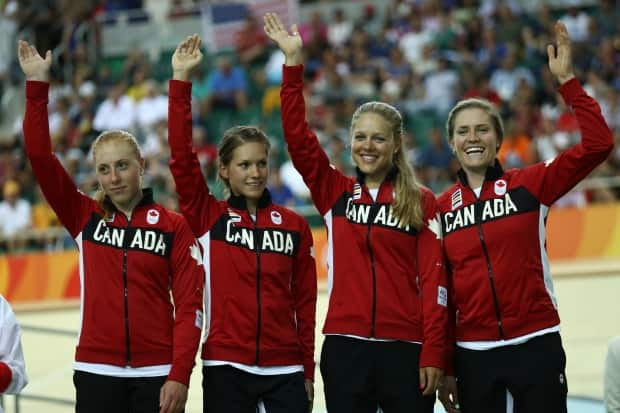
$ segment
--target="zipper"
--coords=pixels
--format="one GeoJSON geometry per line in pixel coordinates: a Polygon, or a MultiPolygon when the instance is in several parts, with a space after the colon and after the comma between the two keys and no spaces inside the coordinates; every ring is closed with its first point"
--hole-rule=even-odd
{"type": "MultiPolygon", "coordinates": [[[[483,251],[487,265],[487,272],[492,294],[494,306],[498,327],[499,338],[504,339],[503,327],[499,303],[495,286],[494,277],[489,254],[484,237],[482,225],[482,200],[473,193],[476,198],[475,204],[476,212],[477,214],[479,210],[479,216],[476,217],[479,238],[483,251]]],[[[482,194],[484,185],[484,182],[480,193],[482,194]]],[[[469,189],[473,192],[473,189],[469,189]]]]}
{"type": "Polygon", "coordinates": [[[254,238],[256,243],[255,248],[257,268],[256,277],[256,290],[257,312],[256,346],[255,361],[255,365],[259,366],[260,354],[260,342],[262,319],[261,290],[261,264],[260,255],[259,236],[257,224],[258,216],[258,209],[257,207],[256,217],[256,221],[252,220],[251,214],[248,212],[249,217],[252,221],[254,226],[254,238]]]}
{"type": "MultiPolygon", "coordinates": [[[[374,199],[369,212],[369,217],[367,225],[366,245],[368,250],[371,265],[372,281],[372,298],[371,321],[370,337],[375,338],[376,317],[377,297],[376,274],[374,256],[370,241],[370,236],[372,224],[372,220],[374,219],[374,214],[372,213],[376,211],[378,205],[374,199]]],[[[364,184],[364,188],[366,191],[368,196],[372,199],[372,197],[369,192],[366,186],[364,184]]],[[[377,191],[377,198],[379,194],[379,191],[377,191]]]]}
{"type": "MultiPolygon", "coordinates": [[[[124,245],[123,250],[123,261],[122,270],[123,274],[124,294],[124,316],[125,320],[126,348],[126,365],[127,367],[131,366],[131,346],[130,339],[129,316],[129,311],[128,284],[127,267],[128,253],[127,249],[124,245]]],[[[131,224],[131,217],[127,219],[127,233],[129,229],[131,224]]]]}

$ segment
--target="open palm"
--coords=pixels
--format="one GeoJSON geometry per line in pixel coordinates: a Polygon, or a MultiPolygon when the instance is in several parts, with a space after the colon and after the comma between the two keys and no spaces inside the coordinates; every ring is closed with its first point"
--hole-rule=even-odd
{"type": "Polygon", "coordinates": [[[558,21],[555,26],[556,44],[555,48],[550,44],[547,49],[549,61],[548,60],[549,68],[553,75],[557,77],[560,82],[564,82],[573,76],[571,45],[570,39],[565,25],[558,21]]]}
{"type": "Polygon", "coordinates": [[[28,80],[38,80],[43,81],[48,79],[52,60],[52,56],[50,51],[47,51],[45,58],[42,57],[34,46],[25,41],[21,40],[18,43],[18,59],[23,72],[28,80]]]}
{"type": "Polygon", "coordinates": [[[195,34],[188,37],[178,45],[172,57],[172,65],[173,71],[182,72],[189,72],[201,63],[203,56],[200,50],[201,40],[198,35],[195,34]]]}
{"type": "Polygon", "coordinates": [[[300,54],[302,46],[302,40],[296,25],[291,25],[291,34],[286,30],[278,15],[274,13],[266,13],[264,17],[264,30],[267,35],[278,44],[278,46],[286,56],[297,56],[300,54]]]}

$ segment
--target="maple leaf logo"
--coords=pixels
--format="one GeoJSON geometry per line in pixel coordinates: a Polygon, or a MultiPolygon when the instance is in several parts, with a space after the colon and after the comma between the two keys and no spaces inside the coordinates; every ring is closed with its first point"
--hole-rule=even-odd
{"type": "Polygon", "coordinates": [[[197,265],[203,265],[202,257],[200,249],[197,244],[194,244],[189,247],[190,251],[190,255],[197,263],[197,265]]]}
{"type": "Polygon", "coordinates": [[[436,216],[428,220],[428,226],[429,230],[433,232],[438,240],[442,238],[442,236],[440,221],[440,216],[437,212],[436,216]]]}

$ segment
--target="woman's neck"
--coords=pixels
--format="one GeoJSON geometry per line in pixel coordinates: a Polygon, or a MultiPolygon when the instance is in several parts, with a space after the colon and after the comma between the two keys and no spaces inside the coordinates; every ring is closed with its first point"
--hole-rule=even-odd
{"type": "Polygon", "coordinates": [[[472,189],[481,187],[484,181],[485,177],[485,172],[471,171],[465,170],[468,182],[469,185],[472,189]]]}
{"type": "Polygon", "coordinates": [[[143,193],[141,189],[132,200],[125,205],[122,205],[114,204],[115,207],[126,216],[128,220],[130,220],[132,216],[132,214],[135,208],[143,198],[143,193]]]}

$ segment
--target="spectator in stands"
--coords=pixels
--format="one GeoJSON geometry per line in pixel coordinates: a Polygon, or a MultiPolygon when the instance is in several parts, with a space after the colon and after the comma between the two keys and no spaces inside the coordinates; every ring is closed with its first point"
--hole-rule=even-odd
{"type": "Polygon", "coordinates": [[[144,97],[135,105],[137,125],[144,135],[153,131],[158,123],[167,119],[167,98],[159,90],[159,86],[156,81],[152,79],[148,79],[144,85],[144,97]]]}
{"type": "Polygon", "coordinates": [[[187,224],[180,215],[155,203],[150,189],[142,189],[142,178],[145,165],[135,138],[127,132],[118,130],[103,132],[92,145],[93,159],[100,189],[95,200],[80,192],[51,149],[47,111],[49,80],[52,54],[49,50],[43,59],[34,46],[20,40],[18,47],[19,62],[26,77],[26,109],[23,125],[25,150],[35,175],[46,198],[76,243],[80,254],[79,265],[82,296],[80,333],[76,350],[73,379],[76,390],[76,413],[91,413],[143,411],[166,413],[178,413],[184,410],[190,377],[200,339],[202,320],[203,273],[198,248],[187,224]]]}
{"type": "MultiPolygon", "coordinates": [[[[23,352],[21,342],[21,330],[9,303],[1,294],[0,296],[0,397],[5,394],[18,394],[28,383],[23,352]]],[[[4,412],[0,404],[0,413],[4,412]]]]}
{"type": "Polygon", "coordinates": [[[307,122],[303,88],[302,41],[294,24],[288,33],[276,14],[267,13],[264,20],[266,32],[278,45],[285,55],[281,96],[283,129],[291,159],[310,189],[314,203],[329,229],[329,277],[330,303],[323,332],[326,336],[320,358],[327,409],[334,412],[374,412],[379,407],[388,412],[432,412],[435,392],[445,361],[447,321],[445,275],[442,264],[439,222],[430,224],[436,217],[436,203],[431,192],[418,185],[404,155],[402,117],[396,109],[382,102],[371,102],[361,105],[352,116],[350,131],[351,154],[357,167],[357,179],[348,177],[333,167],[307,122]]]}
{"type": "Polygon", "coordinates": [[[608,346],[608,351],[606,356],[604,372],[604,401],[606,413],[620,413],[620,336],[616,336],[609,341],[608,346]]]}
{"type": "Polygon", "coordinates": [[[353,31],[353,22],[347,18],[345,11],[341,8],[336,8],[333,12],[332,19],[327,28],[327,39],[330,46],[337,50],[343,48],[350,38],[353,31]]]}
{"type": "Polygon", "coordinates": [[[242,110],[248,105],[248,85],[245,71],[242,67],[233,65],[230,57],[222,56],[217,58],[215,70],[210,75],[209,89],[210,93],[207,103],[202,114],[206,115],[212,110],[224,109],[235,110],[242,110]]]}
{"type": "Polygon", "coordinates": [[[510,101],[518,89],[519,85],[522,80],[526,82],[531,86],[535,85],[535,79],[532,73],[528,68],[519,65],[518,60],[517,51],[513,48],[509,48],[506,56],[502,59],[501,66],[491,73],[490,82],[490,87],[496,91],[505,103],[510,101]]]}
{"type": "Polygon", "coordinates": [[[581,142],[560,153],[555,159],[520,169],[504,170],[496,158],[504,136],[502,121],[496,107],[480,98],[460,101],[449,114],[446,126],[449,141],[461,166],[457,183],[438,198],[443,226],[443,242],[447,264],[450,269],[450,313],[455,331],[454,378],[451,370],[440,388],[440,399],[448,412],[478,413],[503,411],[509,406],[527,413],[567,412],[566,360],[560,335],[560,322],[550,274],[545,242],[545,224],[549,207],[605,160],[613,149],[613,137],[607,126],[596,101],[587,95],[574,75],[570,40],[565,26],[558,21],[555,27],[556,43],[547,47],[549,69],[560,85],[559,91],[575,113],[582,135],[581,142]]]}
{"type": "Polygon", "coordinates": [[[312,236],[307,221],[292,211],[273,203],[267,187],[270,143],[266,135],[255,126],[236,126],[227,130],[218,146],[219,176],[230,192],[228,199],[219,201],[212,195],[204,179],[197,154],[192,148],[191,84],[189,80],[192,69],[201,63],[200,38],[196,34],[181,41],[172,58],[173,79],[169,83],[169,144],[171,152],[170,168],[176,184],[180,207],[201,244],[206,275],[207,334],[202,349],[203,377],[203,411],[211,413],[253,413],[258,405],[268,412],[306,413],[311,411],[314,394],[314,338],[317,291],[316,269],[312,251],[312,236]]]}
{"type": "Polygon", "coordinates": [[[241,64],[247,67],[255,64],[264,63],[268,56],[268,49],[267,44],[268,40],[254,15],[250,13],[246,18],[243,26],[235,35],[235,49],[241,64]]]}
{"type": "Polygon", "coordinates": [[[14,252],[23,250],[26,245],[26,238],[24,232],[31,228],[31,206],[28,201],[20,197],[20,186],[18,182],[13,180],[7,180],[3,186],[3,201],[0,202],[0,236],[3,238],[8,250],[14,252]]]}
{"type": "Polygon", "coordinates": [[[294,195],[290,188],[282,181],[279,168],[271,168],[270,172],[268,188],[274,202],[275,203],[285,206],[290,208],[296,206],[296,200],[294,195]]]}
{"type": "Polygon", "coordinates": [[[117,129],[121,130],[134,131],[136,122],[136,107],[134,102],[125,92],[125,84],[119,83],[112,87],[109,92],[107,99],[103,101],[96,111],[93,123],[93,128],[99,131],[117,129]]]}
{"type": "Polygon", "coordinates": [[[32,207],[32,229],[39,245],[44,250],[53,250],[58,245],[59,233],[55,230],[62,227],[55,213],[43,195],[39,187],[37,187],[35,201],[32,207]]]}
{"type": "Polygon", "coordinates": [[[438,193],[447,187],[449,180],[452,176],[454,156],[450,147],[446,142],[438,128],[432,128],[429,133],[429,143],[420,150],[416,164],[423,168],[424,177],[424,181],[434,192],[438,193]]]}

